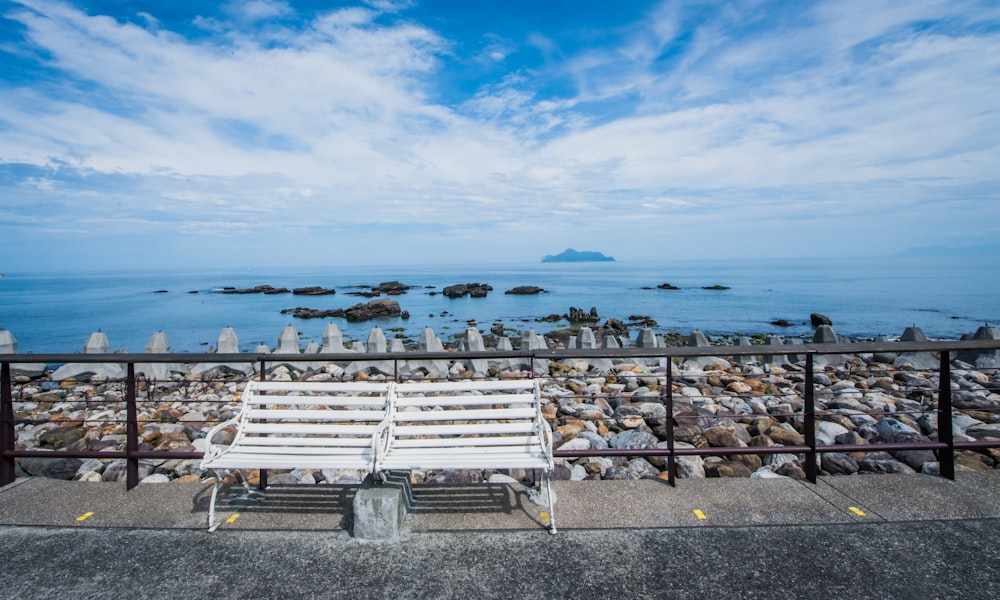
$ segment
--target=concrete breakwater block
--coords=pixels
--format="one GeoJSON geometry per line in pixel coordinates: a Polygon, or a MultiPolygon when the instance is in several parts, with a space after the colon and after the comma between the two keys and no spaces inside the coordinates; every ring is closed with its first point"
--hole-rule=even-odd
{"type": "MultiPolygon", "coordinates": [[[[911,368],[917,370],[932,370],[938,368],[940,361],[934,354],[927,352],[905,352],[898,355],[893,362],[893,366],[897,368],[911,368]]],[[[912,326],[905,329],[900,338],[901,342],[926,342],[927,338],[923,331],[918,327],[912,326]]]]}
{"type": "MultiPolygon", "coordinates": [[[[106,377],[113,380],[124,378],[126,372],[121,364],[109,363],[96,364],[92,363],[67,363],[58,368],[51,376],[53,381],[60,381],[72,377],[77,377],[84,374],[89,374],[106,377]]],[[[90,335],[84,345],[84,354],[108,354],[110,350],[110,344],[106,335],[99,330],[90,335]]]]}
{"type": "MultiPolygon", "coordinates": [[[[252,373],[255,366],[251,363],[199,363],[191,368],[191,373],[200,375],[213,370],[217,370],[245,375],[252,373]]],[[[230,327],[226,327],[221,330],[217,340],[216,349],[216,353],[221,354],[239,354],[239,344],[237,335],[234,329],[230,327]]]]}
{"type": "MultiPolygon", "coordinates": [[[[12,372],[16,375],[26,375],[32,377],[38,376],[45,372],[46,365],[42,363],[13,363],[11,366],[12,372]]],[[[17,341],[12,332],[5,329],[0,329],[0,354],[15,354],[17,351],[17,341]]]]}

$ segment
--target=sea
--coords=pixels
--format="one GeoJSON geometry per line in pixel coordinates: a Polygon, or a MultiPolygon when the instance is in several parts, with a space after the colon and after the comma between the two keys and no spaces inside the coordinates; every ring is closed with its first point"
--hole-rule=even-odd
{"type": "Polygon", "coordinates": [[[687,334],[699,329],[711,338],[739,335],[770,334],[807,339],[811,336],[810,313],[826,314],[838,335],[863,341],[882,334],[895,339],[909,326],[918,326],[929,339],[957,339],[984,324],[1000,323],[1000,257],[897,257],[837,259],[691,260],[363,267],[167,270],[51,273],[7,272],[0,280],[0,327],[13,333],[20,353],[80,353],[91,332],[104,331],[113,351],[143,352],[153,332],[164,331],[174,352],[205,352],[214,348],[221,328],[234,327],[242,351],[253,351],[261,343],[275,349],[281,329],[290,324],[298,330],[303,347],[311,341],[320,342],[326,323],[336,323],[347,341],[366,342],[373,327],[380,327],[388,338],[399,337],[413,343],[428,326],[446,343],[462,335],[471,323],[484,333],[499,322],[513,339],[529,328],[541,333],[570,326],[567,321],[541,322],[542,317],[567,314],[572,307],[597,310],[601,324],[611,317],[627,322],[634,317],[652,318],[656,332],[687,334]],[[324,309],[344,308],[371,300],[349,294],[389,281],[398,281],[411,287],[404,295],[392,296],[410,316],[354,323],[341,319],[296,319],[280,311],[297,307],[324,309]],[[225,288],[247,288],[262,285],[290,288],[316,286],[335,288],[336,294],[323,296],[223,294],[225,288]],[[449,298],[440,293],[448,285],[480,282],[493,288],[486,298],[449,298]],[[546,293],[525,296],[504,294],[511,288],[530,285],[543,288],[546,293]],[[792,324],[784,327],[771,324],[782,319],[792,324]],[[658,289],[667,282],[679,290],[658,289]]]}

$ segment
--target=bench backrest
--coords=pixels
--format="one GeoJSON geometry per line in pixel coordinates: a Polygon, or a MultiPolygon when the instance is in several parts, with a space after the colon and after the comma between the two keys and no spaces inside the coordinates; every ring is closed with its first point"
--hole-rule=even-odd
{"type": "Polygon", "coordinates": [[[489,381],[470,380],[439,382],[395,383],[390,392],[389,443],[385,453],[406,453],[409,457],[408,464],[420,469],[421,457],[426,457],[427,469],[448,462],[444,457],[451,449],[462,458],[461,465],[473,460],[477,456],[483,456],[486,463],[489,455],[530,454],[547,457],[551,469],[551,430],[542,416],[540,393],[536,379],[489,381]]]}
{"type": "Polygon", "coordinates": [[[370,448],[378,427],[386,419],[388,404],[388,384],[364,382],[311,382],[249,381],[243,393],[241,413],[234,445],[291,448],[300,448],[304,454],[330,452],[340,448],[370,448]]]}

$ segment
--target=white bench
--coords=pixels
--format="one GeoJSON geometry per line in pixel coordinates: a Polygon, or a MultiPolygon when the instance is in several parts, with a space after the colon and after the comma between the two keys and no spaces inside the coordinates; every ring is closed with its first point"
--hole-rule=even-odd
{"type": "Polygon", "coordinates": [[[242,469],[355,469],[369,473],[374,472],[379,430],[385,430],[390,383],[358,382],[262,382],[253,380],[248,383],[241,397],[241,409],[236,417],[213,427],[206,436],[206,448],[200,469],[215,471],[217,476],[211,499],[208,518],[209,531],[215,531],[215,504],[224,474],[235,472],[249,495],[249,487],[242,469]],[[236,427],[235,437],[229,445],[214,444],[213,440],[220,431],[228,427],[236,427]]]}
{"type": "Polygon", "coordinates": [[[540,469],[543,473],[549,507],[549,527],[552,534],[556,533],[551,484],[553,465],[551,428],[542,415],[539,388],[536,380],[523,380],[422,382],[395,383],[390,388],[388,421],[380,429],[380,441],[375,462],[375,471],[449,469],[540,469]]]}

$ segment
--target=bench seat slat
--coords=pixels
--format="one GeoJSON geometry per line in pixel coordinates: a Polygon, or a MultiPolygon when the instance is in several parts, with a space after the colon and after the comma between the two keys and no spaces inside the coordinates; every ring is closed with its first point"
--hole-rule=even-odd
{"type": "Polygon", "coordinates": [[[236,455],[256,455],[293,456],[352,455],[358,456],[371,454],[370,444],[365,447],[337,447],[289,446],[243,446],[232,452],[236,455]]]}
{"type": "Polygon", "coordinates": [[[444,421],[479,420],[489,419],[498,420],[504,419],[511,420],[525,419],[532,420],[536,415],[534,408],[525,408],[484,409],[476,410],[453,410],[431,411],[399,411],[393,416],[396,423],[409,422],[444,421]]]}

